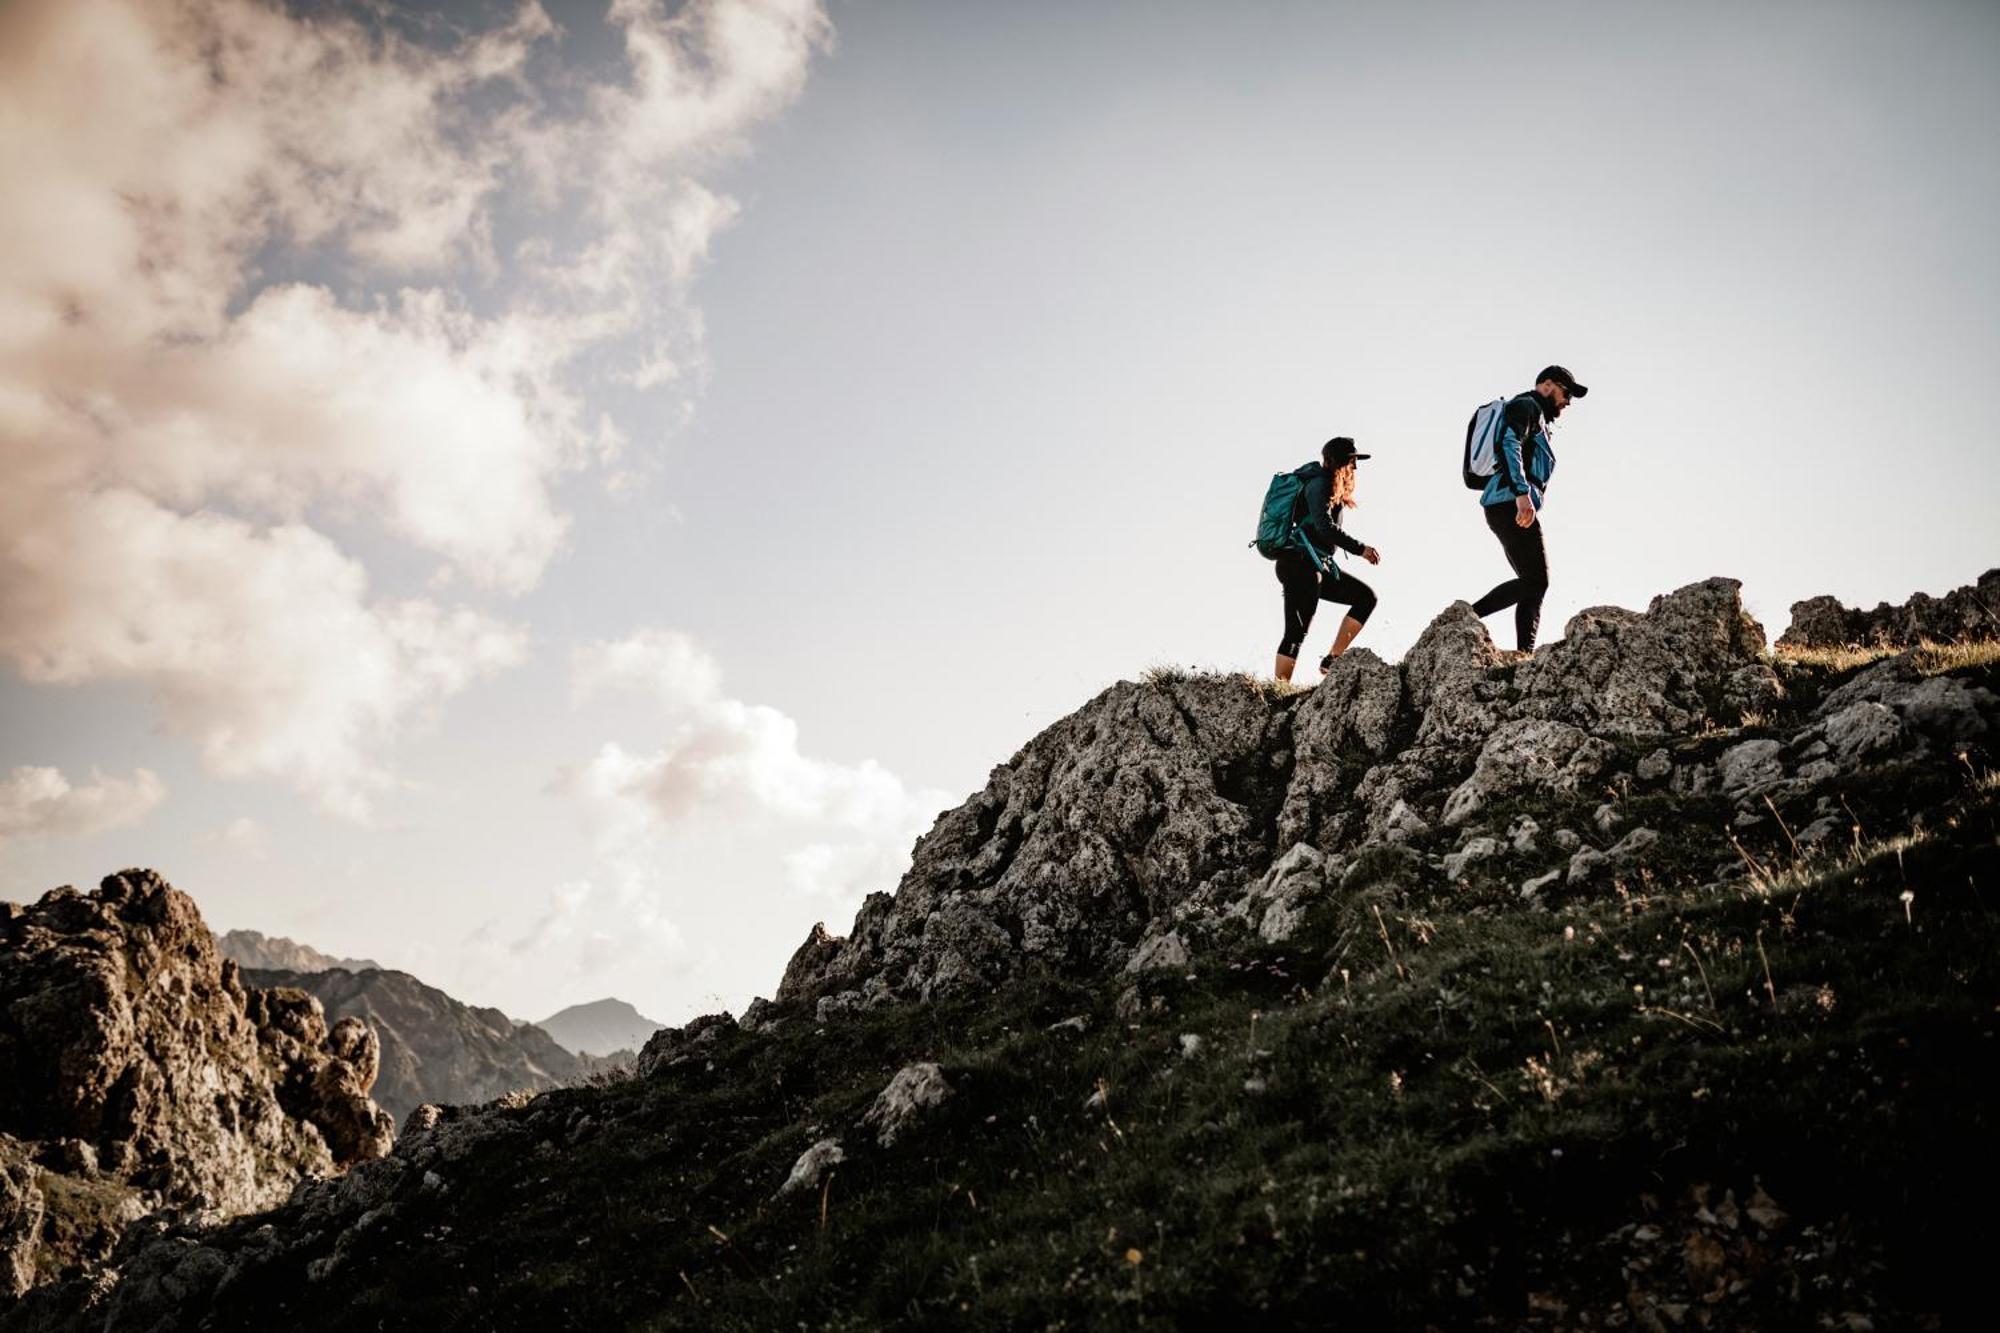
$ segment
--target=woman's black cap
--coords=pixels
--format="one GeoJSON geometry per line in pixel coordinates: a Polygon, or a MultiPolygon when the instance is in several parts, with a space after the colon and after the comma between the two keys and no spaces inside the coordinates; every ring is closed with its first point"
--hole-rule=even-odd
{"type": "Polygon", "coordinates": [[[1334,437],[1322,448],[1322,455],[1328,466],[1337,466],[1351,459],[1370,459],[1370,454],[1357,452],[1355,441],[1348,437],[1334,437]]]}

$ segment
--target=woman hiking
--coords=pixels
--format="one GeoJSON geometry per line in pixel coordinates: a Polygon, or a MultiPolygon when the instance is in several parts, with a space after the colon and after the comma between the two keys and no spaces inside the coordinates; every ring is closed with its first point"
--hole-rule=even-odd
{"type": "Polygon", "coordinates": [[[1321,571],[1304,549],[1286,548],[1276,557],[1275,574],[1283,588],[1284,635],[1278,648],[1274,673],[1280,681],[1290,681],[1299,652],[1320,601],[1343,603],[1349,608],[1329,652],[1319,662],[1322,676],[1330,671],[1334,660],[1346,651],[1376,608],[1376,594],[1365,581],[1336,569],[1331,553],[1335,546],[1379,565],[1380,552],[1343,531],[1341,511],[1354,505],[1356,463],[1371,456],[1357,452],[1355,442],[1349,437],[1334,437],[1321,448],[1321,462],[1308,464],[1296,474],[1304,479],[1302,531],[1325,563],[1321,571]]]}

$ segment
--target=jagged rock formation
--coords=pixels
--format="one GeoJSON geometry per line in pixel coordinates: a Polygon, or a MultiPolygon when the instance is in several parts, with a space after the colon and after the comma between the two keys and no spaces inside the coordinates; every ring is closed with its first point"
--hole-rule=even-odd
{"type": "Polygon", "coordinates": [[[217,936],[217,946],[222,955],[244,969],[250,969],[306,973],[335,969],[357,972],[380,969],[381,965],[371,960],[333,957],[309,946],[284,937],[270,937],[257,931],[238,929],[217,936]]]}
{"type": "Polygon", "coordinates": [[[1873,646],[1912,647],[1922,642],[1955,643],[2000,637],[2000,569],[1991,569],[1974,582],[1937,598],[1918,591],[1904,605],[1879,604],[1872,612],[1848,608],[1832,596],[1818,596],[1793,604],[1789,629],[1776,641],[1782,646],[1805,647],[1873,646]]]}
{"type": "Polygon", "coordinates": [[[471,1007],[400,971],[327,969],[309,973],[248,969],[244,976],[255,986],[293,988],[311,994],[328,1013],[343,1022],[363,1022],[380,1040],[380,1070],[373,1097],[403,1124],[422,1103],[476,1104],[519,1090],[539,1090],[574,1082],[599,1065],[562,1047],[536,1025],[517,1024],[499,1009],[471,1007]]]}
{"type": "Polygon", "coordinates": [[[639,1050],[663,1025],[642,1015],[626,1001],[608,998],[568,1007],[536,1024],[567,1050],[592,1056],[609,1057],[639,1050]]]}
{"type": "Polygon", "coordinates": [[[2000,669],[1990,656],[1904,653],[1862,667],[1766,654],[1730,580],[1707,580],[1634,611],[1591,609],[1527,663],[1502,662],[1469,607],[1448,607],[1399,665],[1354,652],[1314,691],[1285,691],[1239,677],[1165,677],[1114,686],[1031,742],[921,841],[897,895],[872,897],[846,939],[815,928],[769,1001],[652,1034],[627,1080],[462,1108],[419,1107],[391,1158],[303,1188],[263,1219],[151,1221],[98,1277],[40,1289],[0,1320],[0,1330],[232,1327],[619,1327],[966,1326],[1945,1327],[1983,1306],[1984,1233],[1963,1223],[1992,1195],[1990,1047],[2000,1026],[2000,669]]]}
{"type": "Polygon", "coordinates": [[[198,1205],[228,1214],[266,1208],[284,1199],[300,1179],[385,1154],[393,1137],[391,1120],[368,1097],[380,1052],[366,1026],[350,1019],[328,1026],[317,1002],[297,991],[247,989],[235,965],[221,958],[191,899],[148,870],[108,877],[94,894],[59,887],[28,907],[0,902],[0,1284],[13,1293],[81,1258],[102,1257],[125,1224],[154,1207],[198,1205]]]}
{"type": "MultiPolygon", "coordinates": [[[[791,960],[775,998],[781,1003],[813,1003],[820,1014],[985,986],[1034,966],[1112,972],[1171,936],[1170,955],[1269,896],[1255,882],[1281,851],[1305,843],[1327,855],[1322,882],[1363,842],[1399,842],[1440,825],[1466,826],[1495,801],[1578,795],[1610,780],[1620,753],[1736,723],[1783,694],[1758,626],[1743,611],[1736,582],[1717,578],[1656,599],[1646,613],[1595,607],[1573,618],[1563,639],[1517,668],[1503,668],[1480,620],[1464,602],[1445,610],[1396,667],[1363,650],[1345,655],[1325,682],[1290,708],[1276,707],[1262,685],[1185,680],[1115,686],[1035,739],[921,841],[896,895],[872,894],[845,941],[816,930],[791,960]]],[[[1664,776],[1691,788],[1712,780],[1701,765],[1665,758],[1664,776]]]]}

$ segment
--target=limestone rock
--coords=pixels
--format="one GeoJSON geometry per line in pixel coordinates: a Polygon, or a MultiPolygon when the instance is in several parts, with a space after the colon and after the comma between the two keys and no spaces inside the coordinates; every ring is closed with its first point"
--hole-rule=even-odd
{"type": "Polygon", "coordinates": [[[1499,851],[1500,845],[1495,838],[1484,836],[1471,838],[1462,848],[1445,856],[1443,862],[1443,869],[1447,879],[1454,881],[1462,880],[1471,866],[1490,858],[1499,851]]]}
{"type": "MultiPolygon", "coordinates": [[[[1643,741],[1693,731],[1711,716],[1711,697],[1728,694],[1727,682],[1749,667],[1753,677],[1765,672],[1763,630],[1742,608],[1739,582],[1716,577],[1655,598],[1643,615],[1619,608],[1590,608],[1571,618],[1563,640],[1547,647],[1519,671],[1520,714],[1564,720],[1598,737],[1643,741]]],[[[1739,678],[1737,693],[1757,691],[1739,678]]],[[[1714,719],[1733,726],[1737,716],[1714,719]]]]}
{"type": "Polygon", "coordinates": [[[941,1104],[952,1095],[952,1089],[938,1064],[930,1062],[921,1062],[902,1067],[877,1097],[863,1118],[863,1126],[875,1130],[879,1147],[888,1148],[923,1115],[941,1104]]]}
{"type": "Polygon", "coordinates": [[[1278,840],[1281,845],[1325,840],[1343,830],[1342,813],[1351,804],[1354,786],[1371,763],[1388,752],[1403,718],[1403,673],[1364,649],[1355,649],[1336,659],[1334,668],[1294,711],[1291,728],[1291,778],[1278,819],[1278,840]]]}
{"type": "Polygon", "coordinates": [[[641,1077],[657,1077],[675,1068],[706,1057],[715,1042],[736,1028],[736,1021],[725,1012],[698,1017],[681,1028],[662,1028],[650,1037],[634,1061],[634,1072],[641,1077]]]}
{"type": "Polygon", "coordinates": [[[1149,922],[1222,877],[1242,885],[1246,866],[1262,863],[1284,794],[1284,773],[1271,767],[1271,752],[1286,747],[1292,702],[1237,678],[1120,683],[1043,733],[993,774],[987,788],[941,818],[919,843],[898,893],[869,897],[845,941],[817,931],[793,958],[776,999],[795,1002],[857,988],[860,978],[880,975],[894,994],[924,996],[984,987],[1033,963],[1083,970],[1123,962],[1149,922]]]}
{"type": "Polygon", "coordinates": [[[782,1197],[800,1190],[817,1187],[828,1170],[845,1160],[844,1151],[838,1138],[825,1138],[816,1142],[797,1159],[787,1178],[781,1185],[774,1197],[782,1197]]]}
{"type": "Polygon", "coordinates": [[[1757,794],[1779,782],[1785,775],[1782,744],[1776,740],[1761,738],[1739,743],[1723,753],[1718,765],[1722,790],[1726,794],[1739,799],[1757,794]]]}
{"type": "Polygon", "coordinates": [[[1443,820],[1447,825],[1463,823],[1497,799],[1525,793],[1572,795],[1601,773],[1616,753],[1613,746],[1565,723],[1546,719],[1528,719],[1503,723],[1488,737],[1468,778],[1454,790],[1444,805],[1443,820]]]}

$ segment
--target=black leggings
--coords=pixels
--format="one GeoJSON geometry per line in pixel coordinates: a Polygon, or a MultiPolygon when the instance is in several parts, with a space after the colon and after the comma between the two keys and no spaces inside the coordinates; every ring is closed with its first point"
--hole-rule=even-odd
{"type": "Polygon", "coordinates": [[[1317,572],[1302,551],[1286,550],[1275,561],[1275,574],[1283,587],[1284,635],[1278,649],[1278,656],[1296,659],[1320,600],[1349,605],[1349,616],[1364,625],[1376,607],[1376,594],[1368,584],[1352,574],[1336,571],[1330,566],[1325,575],[1317,572]]]}
{"type": "Polygon", "coordinates": [[[1518,649],[1531,652],[1535,644],[1543,599],[1549,583],[1548,565],[1540,516],[1526,529],[1517,525],[1515,504],[1486,505],[1485,520],[1500,542],[1516,577],[1498,585],[1472,605],[1481,618],[1510,605],[1514,606],[1518,649]]]}

